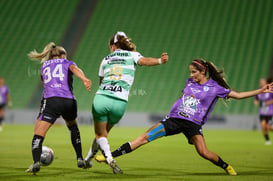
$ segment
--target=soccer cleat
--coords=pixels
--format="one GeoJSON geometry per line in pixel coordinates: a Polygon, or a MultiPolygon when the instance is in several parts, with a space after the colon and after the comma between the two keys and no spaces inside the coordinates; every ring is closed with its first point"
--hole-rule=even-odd
{"type": "Polygon", "coordinates": [[[85,168],[84,166],[85,169],[90,168],[92,168],[92,164],[93,166],[91,159],[90,161],[86,160],[84,160],[85,164],[85,168]]]}
{"type": "Polygon", "coordinates": [[[80,168],[85,168],[86,164],[85,166],[85,162],[82,158],[78,158],[77,161],[77,166],[80,168]]]}
{"type": "Polygon", "coordinates": [[[231,165],[228,165],[228,166],[225,170],[227,174],[235,176],[236,174],[237,176],[237,173],[231,165]]]}
{"type": "Polygon", "coordinates": [[[271,145],[271,141],[269,140],[268,139],[265,143],[265,145],[271,145]]]}
{"type": "Polygon", "coordinates": [[[41,164],[40,162],[36,162],[36,163],[31,165],[27,170],[24,171],[27,173],[31,173],[36,174],[34,173],[39,172],[41,164]]]}
{"type": "Polygon", "coordinates": [[[123,174],[123,172],[116,163],[115,159],[114,161],[113,159],[109,164],[109,165],[112,170],[114,174],[123,174]]]}
{"type": "Polygon", "coordinates": [[[104,156],[102,155],[96,155],[94,159],[98,162],[103,163],[101,162],[107,163],[107,162],[104,156]]]}

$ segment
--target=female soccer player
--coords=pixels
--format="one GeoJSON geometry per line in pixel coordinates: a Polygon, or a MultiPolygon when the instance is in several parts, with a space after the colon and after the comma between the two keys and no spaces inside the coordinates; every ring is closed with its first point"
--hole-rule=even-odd
{"type": "Polygon", "coordinates": [[[168,53],[162,53],[160,58],[150,58],[144,57],[138,52],[136,52],[136,47],[126,35],[124,32],[118,32],[110,39],[109,46],[111,53],[102,60],[99,70],[100,85],[93,101],[92,110],[93,118],[94,120],[95,136],[88,154],[85,159],[87,168],[92,167],[92,162],[91,160],[100,148],[114,174],[119,174],[123,172],[117,165],[111,154],[110,147],[107,138],[109,132],[114,125],[118,123],[124,114],[128,99],[129,92],[134,80],[136,65],[150,66],[159,65],[168,61],[168,53]]]}
{"type": "Polygon", "coordinates": [[[91,91],[91,80],[85,77],[84,73],[77,66],[74,62],[67,60],[67,54],[64,48],[60,46],[56,46],[55,43],[51,42],[44,49],[40,54],[35,50],[28,54],[29,58],[36,60],[40,60],[42,64],[40,71],[41,73],[41,78],[43,85],[44,89],[41,104],[40,112],[36,122],[32,144],[32,154],[34,163],[25,171],[35,173],[39,171],[41,166],[40,160],[42,148],[42,144],[48,130],[54,123],[59,116],[62,116],[65,121],[67,126],[70,131],[71,137],[71,141],[76,153],[77,157],[77,163],[78,167],[83,168],[85,165],[82,155],[82,151],[80,133],[76,122],[77,112],[77,105],[76,100],[73,93],[73,74],[77,76],[80,80],[81,79],[87,91],[91,91]]]}
{"type": "MultiPolygon", "coordinates": [[[[273,110],[273,93],[266,92],[268,93],[262,93],[255,96],[254,104],[256,105],[260,105],[260,111],[259,109],[260,119],[260,123],[263,135],[265,139],[266,140],[265,145],[270,145],[271,143],[270,139],[268,134],[269,130],[272,130],[270,122],[272,122],[273,110]]],[[[269,77],[268,79],[263,78],[261,79],[260,80],[260,87],[262,87],[271,82],[272,81],[269,77]]]]}
{"type": "Polygon", "coordinates": [[[5,115],[5,108],[7,104],[9,108],[10,107],[12,106],[11,96],[10,95],[8,86],[5,83],[5,81],[3,77],[0,77],[0,130],[1,132],[3,128],[2,127],[2,123],[4,119],[5,115]]]}
{"type": "MultiPolygon", "coordinates": [[[[256,90],[244,92],[236,92],[231,89],[225,80],[222,75],[223,71],[216,68],[212,62],[207,62],[200,59],[196,59],[189,65],[190,77],[187,81],[181,97],[176,101],[167,117],[147,130],[143,135],[132,141],[124,144],[112,153],[112,157],[116,157],[128,153],[147,143],[163,136],[168,136],[177,134],[182,132],[187,137],[189,144],[193,144],[195,146],[196,150],[200,156],[210,161],[216,165],[224,169],[229,175],[237,175],[236,171],[232,167],[232,166],[223,161],[218,155],[208,150],[202,132],[202,127],[206,122],[218,98],[228,98],[241,99],[253,96],[260,93],[273,92],[273,83],[268,84],[261,88],[256,90]]],[[[95,159],[100,162],[106,161],[102,155],[98,155],[95,159]]]]}

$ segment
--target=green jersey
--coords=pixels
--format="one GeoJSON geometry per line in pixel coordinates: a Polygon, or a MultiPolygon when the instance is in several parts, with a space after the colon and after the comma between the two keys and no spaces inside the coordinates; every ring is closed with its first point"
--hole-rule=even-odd
{"type": "Polygon", "coordinates": [[[123,50],[118,49],[110,54],[102,60],[99,71],[99,76],[103,78],[102,82],[96,94],[101,94],[120,99],[127,101],[128,101],[129,92],[134,80],[135,72],[137,63],[141,57],[143,57],[139,52],[135,52],[123,50]]]}

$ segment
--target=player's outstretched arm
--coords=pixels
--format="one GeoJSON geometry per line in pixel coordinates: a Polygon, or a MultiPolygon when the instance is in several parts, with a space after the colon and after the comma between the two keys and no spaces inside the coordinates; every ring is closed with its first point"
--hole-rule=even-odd
{"type": "Polygon", "coordinates": [[[140,58],[140,60],[138,62],[139,65],[147,66],[151,66],[163,64],[167,62],[168,60],[168,53],[165,52],[161,54],[161,58],[144,57],[140,58]]]}
{"type": "Polygon", "coordinates": [[[82,70],[76,66],[74,65],[70,65],[70,67],[69,67],[71,71],[72,71],[74,75],[81,79],[84,85],[88,92],[89,91],[91,90],[92,82],[92,81],[86,77],[85,76],[82,70]]]}
{"type": "Polygon", "coordinates": [[[231,91],[228,96],[228,97],[236,99],[242,99],[254,96],[258,94],[270,92],[273,93],[273,83],[269,83],[271,84],[268,84],[259,89],[250,91],[242,92],[231,91]]]}

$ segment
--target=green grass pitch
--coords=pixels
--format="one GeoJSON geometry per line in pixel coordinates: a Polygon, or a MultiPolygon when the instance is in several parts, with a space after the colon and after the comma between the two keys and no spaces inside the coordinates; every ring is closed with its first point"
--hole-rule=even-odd
{"type": "MultiPolygon", "coordinates": [[[[200,157],[196,152],[193,146],[189,145],[183,134],[163,138],[154,141],[129,154],[116,158],[118,164],[124,171],[124,175],[114,175],[107,164],[93,162],[93,168],[84,170],[76,167],[76,157],[72,146],[70,142],[70,134],[66,127],[62,125],[55,125],[50,129],[43,144],[50,147],[54,150],[55,158],[52,164],[46,167],[41,167],[41,171],[34,175],[24,172],[32,162],[31,149],[31,143],[34,125],[4,125],[4,129],[0,134],[0,181],[15,180],[35,181],[88,180],[140,180],[144,181],[177,180],[235,180],[241,181],[248,180],[273,180],[273,145],[265,146],[263,137],[260,130],[255,131],[229,130],[203,130],[209,150],[213,151],[220,155],[224,160],[232,165],[239,174],[236,176],[228,176],[223,170],[200,157]]],[[[147,128],[138,128],[114,127],[109,136],[109,141],[112,151],[125,142],[133,139],[144,132],[147,128]]],[[[94,137],[94,131],[92,126],[88,126],[80,125],[83,151],[83,156],[87,155],[91,142],[94,137]]],[[[273,141],[273,135],[271,132],[270,135],[273,141]]]]}

